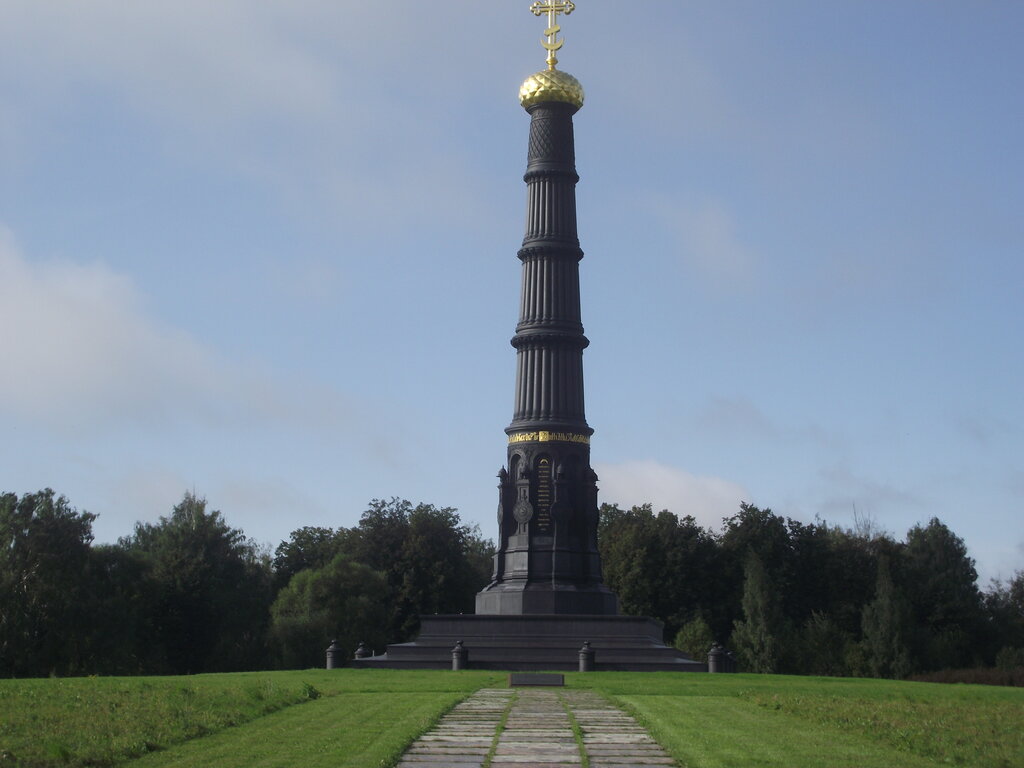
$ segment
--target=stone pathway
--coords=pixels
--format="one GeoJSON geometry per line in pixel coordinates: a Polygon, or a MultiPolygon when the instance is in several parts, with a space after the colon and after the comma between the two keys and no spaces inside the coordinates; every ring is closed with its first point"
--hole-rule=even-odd
{"type": "Polygon", "coordinates": [[[592,692],[579,690],[518,688],[481,690],[459,704],[432,729],[413,744],[402,757],[399,768],[543,768],[589,764],[590,768],[649,768],[653,766],[674,766],[674,762],[633,718],[592,692]],[[582,751],[573,727],[574,721],[582,737],[582,751]]]}
{"type": "Polygon", "coordinates": [[[455,706],[436,726],[413,743],[403,756],[398,768],[436,766],[454,766],[470,768],[480,768],[490,752],[499,726],[513,699],[514,690],[483,689],[455,706]]]}

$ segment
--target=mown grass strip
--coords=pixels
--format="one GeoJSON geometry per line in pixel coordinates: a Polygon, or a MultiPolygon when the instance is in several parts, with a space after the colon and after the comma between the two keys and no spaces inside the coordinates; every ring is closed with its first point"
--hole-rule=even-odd
{"type": "Polygon", "coordinates": [[[566,699],[560,694],[558,698],[566,712],[568,718],[581,760],[581,768],[589,768],[590,763],[589,759],[589,755],[585,747],[583,731],[566,699]]]}
{"type": "Polygon", "coordinates": [[[616,698],[680,764],[705,768],[733,768],[746,765],[785,768],[893,768],[934,768],[938,764],[929,759],[902,753],[868,738],[844,733],[834,728],[808,728],[806,723],[777,717],[769,712],[751,707],[734,698],[711,697],[624,696],[616,698]]]}
{"type": "Polygon", "coordinates": [[[912,754],[955,765],[1024,766],[1024,696],[1016,702],[978,700],[972,696],[962,698],[956,694],[965,693],[962,686],[951,686],[946,700],[920,700],[910,693],[900,697],[868,701],[834,695],[793,695],[782,691],[772,694],[746,694],[743,699],[770,712],[802,721],[806,725],[837,729],[843,732],[867,736],[901,754],[912,754]]]}
{"type": "Polygon", "coordinates": [[[43,768],[51,766],[110,766],[145,754],[171,749],[180,744],[262,719],[301,703],[313,715],[324,700],[347,694],[367,694],[367,700],[389,701],[406,693],[454,693],[456,699],[501,679],[499,674],[473,671],[459,672],[372,670],[308,670],[293,672],[248,673],[178,677],[0,680],[0,766],[43,768]],[[314,691],[323,697],[313,701],[314,691]]]}
{"type": "Polygon", "coordinates": [[[482,768],[490,768],[492,762],[497,750],[501,736],[505,730],[512,708],[518,698],[518,694],[514,689],[500,718],[490,747],[482,764],[482,768]]]}
{"type": "Polygon", "coordinates": [[[703,768],[717,766],[913,766],[962,765],[1008,768],[1024,765],[1024,690],[984,686],[946,685],[881,680],[753,675],[642,674],[605,672],[566,677],[569,686],[595,689],[629,710],[674,757],[685,765],[703,768]]]}
{"type": "Polygon", "coordinates": [[[164,752],[149,755],[131,763],[134,768],[192,768],[196,766],[216,766],[220,768],[286,768],[300,765],[304,768],[365,768],[395,765],[409,744],[435,722],[440,714],[465,697],[462,692],[430,692],[381,695],[369,693],[346,693],[282,711],[245,725],[182,744],[164,752]]]}
{"type": "Polygon", "coordinates": [[[405,753],[420,736],[434,729],[442,719],[456,706],[468,696],[461,693],[446,706],[438,711],[424,722],[423,727],[417,732],[408,732],[406,741],[395,748],[390,755],[381,759],[379,768],[392,768],[398,764],[405,753]]]}

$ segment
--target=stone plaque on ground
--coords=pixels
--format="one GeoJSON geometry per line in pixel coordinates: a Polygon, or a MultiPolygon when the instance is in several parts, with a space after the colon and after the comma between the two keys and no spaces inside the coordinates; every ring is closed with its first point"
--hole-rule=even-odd
{"type": "Polygon", "coordinates": [[[557,687],[564,686],[564,675],[560,674],[513,673],[509,675],[509,687],[524,686],[546,686],[557,687]]]}

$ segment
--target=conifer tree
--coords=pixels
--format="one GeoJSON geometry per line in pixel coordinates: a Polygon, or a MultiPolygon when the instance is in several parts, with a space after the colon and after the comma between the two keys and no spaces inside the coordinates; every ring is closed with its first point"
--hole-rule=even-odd
{"type": "Polygon", "coordinates": [[[744,620],[736,622],[732,636],[732,644],[743,671],[762,673],[778,673],[782,654],[782,637],[784,629],[784,620],[777,594],[772,588],[762,560],[755,552],[750,551],[747,557],[745,568],[744,592],[742,600],[744,620]]]}
{"type": "Polygon", "coordinates": [[[863,644],[868,668],[874,677],[903,678],[911,672],[910,656],[906,640],[908,620],[908,612],[905,602],[895,586],[891,577],[888,559],[883,557],[879,562],[875,600],[864,607],[862,617],[863,644]]]}

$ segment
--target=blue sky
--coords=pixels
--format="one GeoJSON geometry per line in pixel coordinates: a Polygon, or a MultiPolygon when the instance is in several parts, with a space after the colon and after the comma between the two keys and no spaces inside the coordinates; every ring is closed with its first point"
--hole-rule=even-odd
{"type": "MultiPolygon", "coordinates": [[[[0,443],[0,489],[23,493],[49,486],[98,515],[96,539],[111,542],[141,520],[156,520],[192,488],[250,536],[274,546],[300,525],[353,526],[371,498],[396,496],[450,506],[494,536],[495,483],[512,409],[514,352],[508,344],[517,318],[528,118],[515,96],[522,79],[543,66],[542,29],[525,0],[373,3],[333,0],[152,2],[0,0],[0,443]]],[[[591,346],[586,352],[587,406],[602,500],[667,508],[715,528],[745,500],[801,520],[852,525],[854,510],[897,536],[936,515],[964,538],[984,581],[1024,567],[1024,354],[1024,155],[1024,4],[1010,1],[777,2],[581,0],[563,25],[562,67],[583,81],[588,101],[576,119],[583,314],[591,346]]]]}

